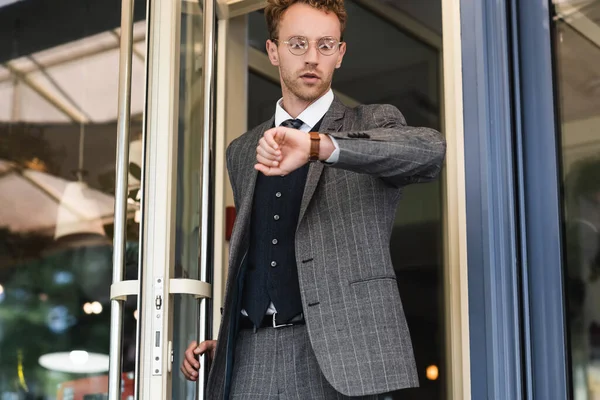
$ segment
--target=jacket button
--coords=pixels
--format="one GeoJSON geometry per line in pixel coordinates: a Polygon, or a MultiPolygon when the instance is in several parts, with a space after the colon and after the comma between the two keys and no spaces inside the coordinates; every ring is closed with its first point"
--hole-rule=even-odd
{"type": "Polygon", "coordinates": [[[279,198],[283,195],[282,194],[281,192],[277,192],[276,195],[277,198],[279,198]]]}
{"type": "Polygon", "coordinates": [[[280,218],[280,216],[278,215],[274,215],[274,220],[278,221],[280,218]]]}
{"type": "Polygon", "coordinates": [[[273,261],[271,263],[271,267],[276,267],[277,266],[277,262],[273,261]]]}
{"type": "Polygon", "coordinates": [[[277,239],[273,239],[272,242],[273,246],[274,245],[278,244],[278,240],[277,239]]]}

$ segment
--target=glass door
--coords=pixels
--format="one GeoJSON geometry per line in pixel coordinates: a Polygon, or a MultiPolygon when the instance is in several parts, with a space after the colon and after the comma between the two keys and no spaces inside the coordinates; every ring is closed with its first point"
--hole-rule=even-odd
{"type": "MultiPolygon", "coordinates": [[[[122,303],[132,295],[139,294],[139,313],[138,342],[136,347],[135,398],[152,399],[202,399],[206,373],[196,384],[180,379],[178,363],[189,342],[209,339],[212,334],[211,288],[212,260],[213,150],[213,75],[215,15],[215,0],[196,1],[180,0],[152,0],[147,3],[148,21],[147,25],[146,100],[143,122],[143,160],[138,171],[142,182],[140,191],[141,209],[140,280],[126,280],[122,270],[122,223],[116,229],[113,280],[111,291],[113,318],[111,322],[111,361],[109,399],[121,399],[120,352],[122,339],[123,321],[122,303]]],[[[135,54],[128,40],[121,42],[119,118],[119,145],[117,153],[117,186],[115,219],[121,218],[123,207],[128,201],[122,188],[127,186],[126,172],[130,167],[125,140],[130,126],[128,107],[130,100],[128,90],[131,79],[130,61],[135,54]]],[[[131,31],[132,0],[122,0],[122,31],[131,31]]]]}
{"type": "MultiPolygon", "coordinates": [[[[128,111],[129,131],[120,138],[128,146],[131,169],[121,170],[129,180],[125,187],[115,181],[115,151],[117,147],[118,92],[121,33],[120,3],[70,0],[54,0],[41,10],[37,2],[0,1],[0,35],[9,40],[0,44],[0,226],[0,399],[105,399],[109,385],[109,354],[111,327],[111,285],[114,254],[113,241],[118,235],[121,246],[119,257],[123,278],[136,281],[138,272],[139,228],[139,166],[141,162],[141,135],[144,98],[145,22],[145,1],[136,0],[128,3],[130,35],[125,35],[132,51],[128,66],[131,78],[128,93],[128,111]],[[114,217],[115,193],[118,185],[123,199],[118,219],[114,217]]],[[[121,361],[115,372],[122,382],[117,395],[126,400],[134,395],[137,302],[134,295],[120,302],[121,345],[113,358],[121,361]]]]}

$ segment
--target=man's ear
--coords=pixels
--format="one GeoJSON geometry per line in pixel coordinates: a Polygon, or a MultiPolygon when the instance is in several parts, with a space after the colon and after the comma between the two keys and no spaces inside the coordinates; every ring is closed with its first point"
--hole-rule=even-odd
{"type": "Polygon", "coordinates": [[[279,66],[279,57],[278,50],[277,46],[275,42],[270,40],[267,40],[266,44],[266,48],[268,56],[270,61],[273,66],[279,66]]]}
{"type": "Polygon", "coordinates": [[[340,68],[346,51],[346,42],[342,42],[340,45],[340,46],[338,54],[338,60],[336,64],[336,68],[340,68]]]}

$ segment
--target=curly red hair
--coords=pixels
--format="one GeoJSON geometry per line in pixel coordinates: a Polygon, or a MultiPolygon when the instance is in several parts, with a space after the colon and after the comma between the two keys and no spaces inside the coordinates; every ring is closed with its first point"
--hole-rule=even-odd
{"type": "Polygon", "coordinates": [[[314,8],[328,13],[330,12],[335,14],[339,19],[341,27],[341,34],[342,38],[345,30],[347,19],[347,13],[344,4],[344,0],[268,0],[268,3],[264,11],[270,39],[278,39],[278,33],[279,23],[285,12],[291,5],[298,3],[306,4],[314,8]]]}

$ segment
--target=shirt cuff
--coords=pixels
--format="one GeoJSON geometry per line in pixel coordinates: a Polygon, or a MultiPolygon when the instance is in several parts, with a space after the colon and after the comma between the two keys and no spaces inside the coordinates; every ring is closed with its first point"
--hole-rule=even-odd
{"type": "Polygon", "coordinates": [[[332,140],[335,149],[332,153],[329,158],[324,161],[325,163],[329,164],[333,164],[337,162],[339,158],[340,149],[336,139],[331,136],[328,137],[332,140]]]}

